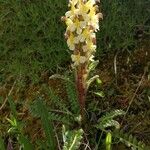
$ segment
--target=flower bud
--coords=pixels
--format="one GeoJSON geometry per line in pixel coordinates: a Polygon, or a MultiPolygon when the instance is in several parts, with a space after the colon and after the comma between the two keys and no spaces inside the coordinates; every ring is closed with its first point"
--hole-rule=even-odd
{"type": "Polygon", "coordinates": [[[62,22],[66,21],[66,17],[64,16],[62,16],[61,19],[62,22]]]}

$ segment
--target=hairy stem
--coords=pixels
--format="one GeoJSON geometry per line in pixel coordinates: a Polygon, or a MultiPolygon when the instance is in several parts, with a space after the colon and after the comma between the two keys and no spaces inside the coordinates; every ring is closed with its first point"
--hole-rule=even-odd
{"type": "Polygon", "coordinates": [[[81,66],[79,67],[78,67],[76,75],[76,85],[77,89],[78,99],[80,107],[80,110],[82,118],[84,118],[85,100],[86,102],[86,86],[85,71],[85,66],[81,66]]]}

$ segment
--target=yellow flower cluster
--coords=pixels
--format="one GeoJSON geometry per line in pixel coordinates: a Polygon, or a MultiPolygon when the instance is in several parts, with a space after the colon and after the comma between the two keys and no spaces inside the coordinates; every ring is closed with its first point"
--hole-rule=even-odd
{"type": "Polygon", "coordinates": [[[99,0],[70,0],[69,3],[70,10],[67,12],[66,13],[64,19],[66,23],[67,27],[65,35],[66,37],[68,46],[70,50],[73,50],[73,54],[71,56],[73,63],[74,61],[74,66],[77,66],[81,64],[88,63],[88,62],[93,60],[93,53],[95,52],[96,48],[96,37],[95,33],[98,29],[99,31],[99,18],[102,18],[102,14],[98,12],[98,7],[95,2],[99,0]]]}

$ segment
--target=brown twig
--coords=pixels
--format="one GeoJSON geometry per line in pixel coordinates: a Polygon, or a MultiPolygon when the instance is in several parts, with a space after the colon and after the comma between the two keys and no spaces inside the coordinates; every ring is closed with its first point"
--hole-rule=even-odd
{"type": "Polygon", "coordinates": [[[58,136],[56,130],[55,125],[54,127],[54,123],[53,125],[55,134],[58,146],[58,150],[61,150],[61,148],[58,136]]]}
{"type": "Polygon", "coordinates": [[[89,141],[85,132],[84,133],[85,139],[87,143],[82,143],[84,146],[85,144],[85,146],[84,150],[87,150],[87,148],[90,150],[92,150],[90,147],[89,141]]]}
{"type": "Polygon", "coordinates": [[[131,99],[129,103],[129,105],[122,120],[121,124],[122,124],[131,106],[131,105],[133,102],[140,87],[141,87],[144,77],[146,73],[146,69],[145,69],[140,81],[139,82],[138,86],[135,91],[132,98],[131,99]]]}

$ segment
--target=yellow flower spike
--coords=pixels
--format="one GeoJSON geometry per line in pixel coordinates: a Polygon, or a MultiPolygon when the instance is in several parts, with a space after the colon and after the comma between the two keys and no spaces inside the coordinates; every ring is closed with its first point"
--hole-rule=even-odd
{"type": "Polygon", "coordinates": [[[97,14],[97,9],[96,0],[71,0],[69,1],[70,7],[70,11],[66,12],[65,16],[66,18],[66,23],[67,27],[66,31],[69,31],[70,34],[68,35],[67,42],[68,46],[70,50],[76,50],[76,47],[80,47],[79,50],[80,53],[85,52],[83,53],[85,56],[76,55],[72,55],[72,61],[73,61],[75,65],[80,65],[80,62],[82,65],[82,60],[89,59],[90,57],[96,49],[96,37],[94,32],[96,32],[99,28],[99,17],[101,13],[97,14]]]}

